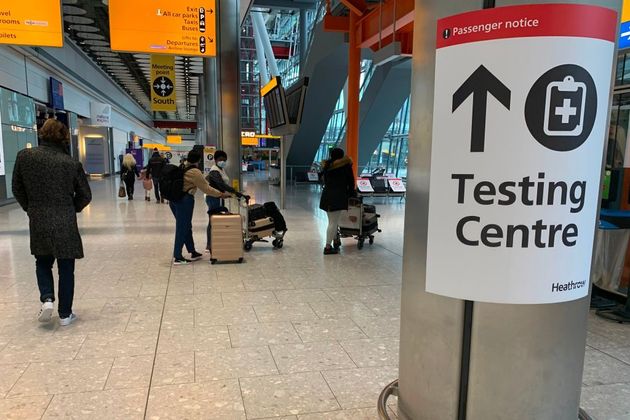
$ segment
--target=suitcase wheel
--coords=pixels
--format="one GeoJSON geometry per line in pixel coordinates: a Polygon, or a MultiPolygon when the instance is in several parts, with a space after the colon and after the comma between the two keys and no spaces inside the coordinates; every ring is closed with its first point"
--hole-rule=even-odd
{"type": "Polygon", "coordinates": [[[216,264],[217,262],[217,260],[215,259],[211,259],[210,261],[212,265],[216,264]]]}
{"type": "Polygon", "coordinates": [[[274,239],[276,240],[273,240],[272,245],[275,247],[273,248],[281,249],[283,246],[283,240],[279,239],[274,239]]]}
{"type": "Polygon", "coordinates": [[[369,243],[371,246],[374,242],[374,237],[375,236],[371,235],[369,237],[369,243]]]}
{"type": "Polygon", "coordinates": [[[363,249],[364,245],[365,239],[361,237],[361,238],[358,239],[358,243],[357,246],[359,250],[363,249]]]}
{"type": "Polygon", "coordinates": [[[251,241],[246,241],[244,244],[244,250],[246,251],[250,251],[252,249],[253,245],[251,241]]]}
{"type": "Polygon", "coordinates": [[[243,257],[242,257],[238,259],[238,263],[240,264],[243,263],[244,259],[243,257]]]}

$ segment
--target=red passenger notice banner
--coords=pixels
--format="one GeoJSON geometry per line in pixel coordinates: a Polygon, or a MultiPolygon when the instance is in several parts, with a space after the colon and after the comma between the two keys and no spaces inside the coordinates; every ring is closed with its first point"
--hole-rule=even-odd
{"type": "Polygon", "coordinates": [[[511,38],[536,37],[571,37],[594,38],[612,42],[616,40],[617,13],[613,10],[596,6],[563,4],[534,4],[532,5],[501,7],[466,13],[445,18],[438,21],[437,30],[437,48],[441,48],[466,43],[511,38]]]}
{"type": "Polygon", "coordinates": [[[437,34],[427,253],[426,291],[440,295],[474,301],[515,304],[535,304],[565,302],[588,296],[591,262],[601,180],[601,167],[607,123],[615,45],[616,12],[606,8],[582,5],[548,4],[493,8],[445,18],[437,21],[437,34]]]}

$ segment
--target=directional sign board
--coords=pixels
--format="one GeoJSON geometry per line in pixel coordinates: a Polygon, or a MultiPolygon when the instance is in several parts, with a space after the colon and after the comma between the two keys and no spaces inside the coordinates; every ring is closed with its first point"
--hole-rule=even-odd
{"type": "Polygon", "coordinates": [[[14,1],[2,0],[0,4],[0,44],[55,47],[63,47],[63,30],[60,0],[26,0],[14,1]]]}
{"type": "Polygon", "coordinates": [[[177,111],[176,96],[176,92],[175,88],[176,84],[175,60],[173,56],[151,55],[151,109],[154,111],[177,111]]]}
{"type": "Polygon", "coordinates": [[[630,47],[630,0],[624,0],[622,4],[622,8],[620,29],[620,35],[618,45],[619,50],[630,47]]]}
{"type": "Polygon", "coordinates": [[[495,8],[453,16],[438,21],[431,167],[426,291],[441,295],[475,301],[524,304],[564,302],[588,295],[589,280],[608,108],[617,16],[611,9],[580,5],[548,4],[495,8]]]}
{"type": "Polygon", "coordinates": [[[109,0],[109,8],[111,43],[112,51],[122,51],[191,56],[216,56],[216,29],[215,0],[190,1],[184,0],[175,1],[169,0],[109,0]]]}

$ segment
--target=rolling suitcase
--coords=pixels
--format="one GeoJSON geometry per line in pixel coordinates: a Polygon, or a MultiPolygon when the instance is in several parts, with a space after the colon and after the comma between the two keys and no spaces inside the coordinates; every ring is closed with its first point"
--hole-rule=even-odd
{"type": "Polygon", "coordinates": [[[267,237],[272,235],[275,229],[275,224],[274,219],[267,217],[256,220],[250,220],[248,228],[250,235],[254,235],[260,238],[267,237]]]}
{"type": "Polygon", "coordinates": [[[211,263],[214,264],[217,262],[235,262],[242,263],[244,254],[243,249],[243,235],[242,220],[240,214],[228,214],[226,215],[212,215],[211,218],[211,244],[212,254],[211,263]]]}

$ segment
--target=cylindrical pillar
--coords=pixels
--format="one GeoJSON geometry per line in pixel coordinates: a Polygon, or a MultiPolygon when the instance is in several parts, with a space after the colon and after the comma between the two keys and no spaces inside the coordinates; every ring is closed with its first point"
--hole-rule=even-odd
{"type": "MultiPolygon", "coordinates": [[[[408,182],[403,270],[400,355],[399,412],[403,418],[417,420],[442,419],[447,420],[460,418],[460,389],[465,302],[425,292],[427,259],[427,228],[431,161],[436,45],[435,20],[451,15],[481,9],[483,5],[493,3],[497,6],[532,3],[555,3],[557,0],[499,0],[495,2],[462,0],[415,0],[413,56],[412,101],[410,123],[408,182]]],[[[531,419],[576,420],[579,405],[586,336],[587,298],[571,302],[540,305],[514,305],[474,303],[468,384],[466,418],[470,420],[495,419],[527,420],[531,419]]],[[[563,2],[598,5],[620,10],[620,0],[568,0],[563,2]]],[[[609,112],[603,108],[597,112],[609,112]]]]}
{"type": "Polygon", "coordinates": [[[347,154],[353,161],[353,167],[355,175],[357,175],[359,132],[359,114],[360,102],[359,98],[360,92],[361,60],[361,50],[358,46],[357,32],[356,29],[359,18],[357,14],[351,11],[350,14],[349,25],[350,29],[349,34],[349,52],[347,94],[346,100],[347,102],[347,116],[346,139],[347,154]]]}
{"type": "MultiPolygon", "coordinates": [[[[231,0],[218,0],[217,5],[217,50],[215,82],[218,87],[216,96],[217,100],[214,113],[216,117],[218,130],[217,147],[225,151],[229,157],[226,172],[231,179],[237,181],[240,187],[241,171],[240,165],[241,157],[240,103],[241,100],[240,83],[240,19],[239,2],[231,0]]],[[[209,107],[208,109],[209,114],[213,112],[209,107]]],[[[211,106],[211,101],[206,105],[211,106]]]]}
{"type": "Polygon", "coordinates": [[[263,45],[261,31],[253,16],[260,13],[255,12],[251,12],[252,25],[254,30],[254,38],[257,57],[260,78],[262,86],[266,85],[270,79],[266,61],[265,56],[265,51],[263,45]]]}
{"type": "Polygon", "coordinates": [[[200,144],[209,145],[214,145],[218,146],[220,137],[218,123],[218,106],[217,102],[218,96],[217,58],[209,58],[204,60],[204,72],[201,78],[200,88],[203,96],[200,100],[200,104],[202,115],[202,125],[201,140],[200,144]]]}

